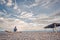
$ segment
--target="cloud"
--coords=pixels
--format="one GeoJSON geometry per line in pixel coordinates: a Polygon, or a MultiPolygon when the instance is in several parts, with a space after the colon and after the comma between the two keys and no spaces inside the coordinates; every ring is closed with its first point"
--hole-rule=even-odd
{"type": "Polygon", "coordinates": [[[55,20],[55,22],[60,22],[60,10],[58,10],[54,11],[52,14],[51,12],[52,16],[49,16],[55,20]]]}
{"type": "Polygon", "coordinates": [[[59,17],[60,15],[60,10],[58,10],[54,11],[52,14],[51,12],[52,16],[53,17],[59,17]]]}
{"type": "Polygon", "coordinates": [[[0,11],[0,17],[2,17],[7,18],[11,16],[13,14],[8,14],[8,12],[7,11],[3,9],[3,12],[0,11]]]}
{"type": "Polygon", "coordinates": [[[16,0],[15,1],[13,9],[18,9],[18,4],[17,6],[16,0]]]}
{"type": "MultiPolygon", "coordinates": [[[[36,17],[35,21],[39,21],[37,20],[42,21],[44,19],[50,17],[46,14],[43,13],[36,15],[35,19],[36,17]]],[[[33,19],[33,21],[34,21],[34,20],[33,19]]]]}
{"type": "Polygon", "coordinates": [[[0,18],[0,22],[3,22],[3,25],[2,23],[0,27],[5,30],[8,30],[13,31],[14,26],[17,26],[18,30],[22,30],[19,28],[27,25],[26,24],[24,21],[18,19],[6,18],[0,18]]]}
{"type": "Polygon", "coordinates": [[[15,1],[13,8],[13,9],[17,11],[17,13],[21,13],[21,10],[18,6],[16,0],[15,1]]]}
{"type": "Polygon", "coordinates": [[[5,4],[7,2],[4,0],[0,0],[0,4],[5,4]]]}
{"type": "MultiPolygon", "coordinates": [[[[3,29],[11,30],[12,29],[13,30],[14,26],[17,26],[18,30],[40,30],[40,29],[43,29],[43,27],[45,27],[47,25],[51,23],[54,23],[54,22],[60,22],[60,12],[56,10],[56,11],[53,12],[53,14],[51,10],[52,10],[52,7],[55,7],[56,5],[55,5],[56,3],[58,4],[59,3],[59,0],[33,0],[33,1],[32,0],[29,1],[29,0],[25,0],[25,1],[24,0],[22,1],[21,0],[8,0],[6,1],[6,0],[0,0],[0,4],[3,4],[3,5],[1,6],[1,8],[3,12],[0,12],[0,24],[3,29]],[[45,8],[51,8],[51,9],[48,9],[45,11],[45,8]],[[47,13],[50,13],[50,14],[47,14],[47,13]],[[41,13],[41,11],[43,12],[41,13]],[[17,2],[20,1],[20,2],[17,2]],[[4,3],[6,3],[4,4],[4,3]],[[3,8],[2,7],[3,6],[3,8]],[[49,11],[47,12],[47,11],[49,11]],[[52,14],[50,15],[50,14],[52,14]],[[58,2],[58,3],[57,2],[58,2]],[[3,5],[4,5],[4,6],[3,5]],[[5,7],[5,8],[4,8],[5,7]],[[41,8],[40,8],[41,7],[41,8]],[[31,11],[32,11],[32,12],[31,11]],[[44,13],[45,12],[45,13],[44,13]],[[51,12],[51,13],[50,12],[51,12]],[[32,21],[32,22],[31,22],[32,21]]],[[[54,9],[53,10],[54,10],[54,9]]]]}
{"type": "Polygon", "coordinates": [[[2,29],[3,30],[13,31],[13,28],[16,26],[18,30],[19,31],[23,31],[34,30],[43,30],[45,28],[41,27],[43,25],[41,24],[42,25],[33,23],[28,23],[18,19],[8,18],[6,18],[0,17],[0,21],[1,25],[0,26],[2,29]],[[1,24],[1,22],[2,22],[2,23],[1,24]],[[38,29],[36,29],[36,28],[37,28],[38,29]]]}
{"type": "Polygon", "coordinates": [[[2,16],[0,19],[0,25],[4,23],[2,16]]]}
{"type": "Polygon", "coordinates": [[[34,15],[32,13],[26,12],[22,12],[20,18],[30,18],[34,15]]]}
{"type": "Polygon", "coordinates": [[[13,5],[12,0],[7,0],[7,4],[5,5],[9,6],[12,6],[13,5]]]}
{"type": "Polygon", "coordinates": [[[13,8],[13,9],[17,9],[18,7],[16,4],[13,8]]]}
{"type": "Polygon", "coordinates": [[[59,3],[59,0],[35,0],[35,2],[29,6],[26,7],[30,8],[32,7],[39,6],[45,8],[49,8],[54,7],[57,2],[59,3]]]}
{"type": "Polygon", "coordinates": [[[54,4],[60,0],[45,0],[43,1],[41,6],[47,8],[54,7],[52,6],[56,5],[54,4]]]}
{"type": "Polygon", "coordinates": [[[37,19],[41,18],[39,19],[43,18],[47,18],[48,16],[46,13],[42,13],[40,14],[35,17],[40,17],[37,19]]]}
{"type": "Polygon", "coordinates": [[[15,10],[11,10],[14,12],[12,13],[11,13],[7,11],[6,11],[4,8],[2,13],[0,10],[0,17],[9,18],[14,18],[19,19],[20,17],[19,18],[20,15],[20,11],[21,13],[20,9],[15,10]]]}
{"type": "Polygon", "coordinates": [[[51,12],[51,15],[41,14],[42,15],[37,15],[37,18],[33,20],[34,23],[43,24],[44,26],[52,23],[60,23],[60,11],[58,9],[56,12],[55,10],[52,14],[51,12]]]}

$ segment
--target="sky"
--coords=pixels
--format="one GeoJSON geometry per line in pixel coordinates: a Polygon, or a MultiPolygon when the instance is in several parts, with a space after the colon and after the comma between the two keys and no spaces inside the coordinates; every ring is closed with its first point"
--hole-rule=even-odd
{"type": "Polygon", "coordinates": [[[15,26],[17,27],[18,31],[31,30],[29,31],[34,30],[39,30],[37,31],[42,30],[44,30],[44,27],[50,24],[55,23],[60,23],[60,0],[0,0],[0,29],[4,30],[8,30],[12,31],[15,26]]]}

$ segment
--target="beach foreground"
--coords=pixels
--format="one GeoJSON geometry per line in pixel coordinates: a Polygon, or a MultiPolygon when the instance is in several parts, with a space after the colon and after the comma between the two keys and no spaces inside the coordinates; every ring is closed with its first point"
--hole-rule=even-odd
{"type": "Polygon", "coordinates": [[[60,40],[60,32],[55,33],[57,32],[28,32],[24,31],[26,32],[0,32],[0,40],[60,40]]]}

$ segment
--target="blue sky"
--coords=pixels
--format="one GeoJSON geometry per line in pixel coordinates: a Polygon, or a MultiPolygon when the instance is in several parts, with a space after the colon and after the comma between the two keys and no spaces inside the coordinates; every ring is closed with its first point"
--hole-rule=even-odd
{"type": "Polygon", "coordinates": [[[57,24],[59,22],[60,24],[60,0],[0,0],[0,24],[2,29],[12,30],[14,27],[15,26],[17,26],[18,30],[39,30],[42,29],[40,30],[44,29],[45,26],[52,23],[56,22],[57,24]],[[2,23],[2,24],[1,25],[1,23],[2,23]],[[6,26],[6,27],[5,28],[5,26],[6,26]],[[10,26],[12,27],[9,27],[10,26]]]}

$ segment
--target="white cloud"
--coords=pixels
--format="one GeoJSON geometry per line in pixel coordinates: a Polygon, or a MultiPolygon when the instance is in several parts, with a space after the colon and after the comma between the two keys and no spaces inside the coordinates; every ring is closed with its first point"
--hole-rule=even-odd
{"type": "Polygon", "coordinates": [[[42,0],[35,0],[36,3],[37,1],[37,3],[41,1],[42,0]]]}
{"type": "Polygon", "coordinates": [[[0,20],[1,20],[5,23],[1,24],[1,26],[0,27],[5,30],[8,30],[13,31],[14,26],[17,26],[18,30],[19,31],[24,29],[21,29],[21,27],[26,27],[27,25],[28,24],[23,21],[18,19],[14,19],[8,18],[9,19],[5,18],[0,18],[0,20]]]}
{"type": "Polygon", "coordinates": [[[34,4],[27,6],[27,5],[25,6],[29,8],[39,5],[35,3],[34,3],[34,4]]]}
{"type": "Polygon", "coordinates": [[[36,17],[32,17],[28,19],[31,20],[33,21],[36,20],[36,17]]]}
{"type": "Polygon", "coordinates": [[[38,14],[36,17],[39,19],[44,18],[48,18],[49,16],[45,13],[40,13],[42,14],[38,14]]]}
{"type": "Polygon", "coordinates": [[[20,12],[21,14],[21,9],[17,9],[19,14],[20,12]]]}
{"type": "Polygon", "coordinates": [[[6,0],[8,1],[6,5],[9,7],[13,5],[12,0],[6,0]]]}
{"type": "Polygon", "coordinates": [[[26,31],[31,30],[29,31],[34,30],[43,30],[44,29],[42,24],[31,23],[27,23],[23,21],[18,19],[6,18],[0,18],[0,22],[3,21],[3,25],[1,22],[0,28],[1,26],[2,30],[5,29],[3,30],[13,31],[13,28],[16,26],[19,32],[20,31],[26,31]]]}
{"type": "Polygon", "coordinates": [[[31,31],[35,30],[33,31],[37,30],[35,31],[39,30],[43,30],[45,28],[41,27],[43,26],[38,24],[32,23],[27,23],[29,24],[25,27],[23,27],[21,28],[25,31],[29,31],[27,30],[31,31]]]}
{"type": "Polygon", "coordinates": [[[17,6],[16,0],[15,0],[14,7],[12,8],[17,9],[18,9],[18,4],[17,6]]]}
{"type": "Polygon", "coordinates": [[[52,17],[59,17],[60,15],[60,10],[55,10],[52,14],[51,12],[52,17]]]}
{"type": "Polygon", "coordinates": [[[54,4],[60,1],[58,0],[35,0],[35,2],[29,6],[26,7],[30,8],[35,6],[39,6],[45,8],[50,8],[56,5],[54,4]]]}
{"type": "Polygon", "coordinates": [[[3,9],[3,13],[4,11],[7,15],[7,11],[3,9]]]}
{"type": "Polygon", "coordinates": [[[0,18],[2,20],[5,18],[1,17],[0,18]]]}
{"type": "Polygon", "coordinates": [[[53,6],[54,6],[54,4],[58,1],[54,0],[48,0],[44,1],[47,2],[42,5],[42,6],[47,8],[53,6]]]}
{"type": "Polygon", "coordinates": [[[22,12],[20,18],[30,18],[34,15],[32,13],[26,12],[22,12]]]}
{"type": "Polygon", "coordinates": [[[17,13],[20,13],[21,11],[17,4],[16,0],[15,1],[13,9],[17,11],[17,13]]]}
{"type": "Polygon", "coordinates": [[[55,6],[55,3],[59,2],[59,0],[48,0],[44,2],[47,2],[42,5],[41,6],[45,8],[49,8],[55,6]]]}
{"type": "Polygon", "coordinates": [[[42,13],[40,14],[39,14],[35,17],[39,20],[42,19],[50,17],[49,16],[49,15],[42,13]]]}
{"type": "Polygon", "coordinates": [[[60,10],[58,10],[54,11],[53,14],[52,12],[50,17],[53,18],[53,21],[58,22],[60,22],[60,10]]]}
{"type": "Polygon", "coordinates": [[[41,14],[42,15],[37,15],[37,18],[33,20],[31,20],[35,23],[42,24],[45,26],[47,23],[47,25],[53,23],[60,23],[60,11],[58,9],[56,12],[55,10],[52,14],[51,12],[51,15],[41,14]]]}
{"type": "Polygon", "coordinates": [[[19,7],[16,5],[15,4],[13,9],[17,9],[19,7]]]}

